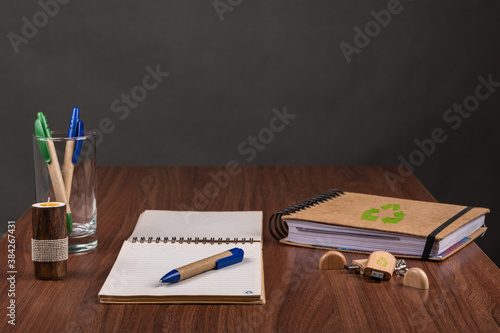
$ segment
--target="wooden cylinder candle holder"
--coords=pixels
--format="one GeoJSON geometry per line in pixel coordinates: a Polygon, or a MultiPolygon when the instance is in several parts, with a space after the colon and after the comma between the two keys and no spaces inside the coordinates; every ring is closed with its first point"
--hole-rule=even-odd
{"type": "Polygon", "coordinates": [[[67,270],[68,246],[68,238],[66,222],[66,204],[57,202],[48,202],[46,203],[38,203],[32,205],[32,227],[33,233],[32,242],[32,259],[34,263],[34,275],[36,279],[47,280],[61,280],[65,278],[67,270]]]}

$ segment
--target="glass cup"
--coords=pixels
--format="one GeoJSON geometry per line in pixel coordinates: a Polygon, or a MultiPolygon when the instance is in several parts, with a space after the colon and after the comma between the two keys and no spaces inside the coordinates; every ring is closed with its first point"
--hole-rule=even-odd
{"type": "Polygon", "coordinates": [[[97,175],[96,168],[96,133],[84,131],[84,136],[70,138],[66,137],[68,131],[54,130],[51,138],[44,138],[33,135],[33,144],[35,179],[36,202],[54,201],[65,202],[69,194],[69,205],[72,216],[72,230],[68,240],[68,247],[69,253],[83,252],[94,249],[97,245],[97,235],[96,231],[97,221],[96,196],[97,175]],[[40,150],[40,145],[55,148],[56,158],[51,155],[51,162],[47,163],[40,150]],[[80,155],[75,159],[75,150],[81,143],[80,155]],[[62,183],[56,179],[62,179],[62,183]],[[59,177],[57,167],[60,171],[59,177]],[[76,164],[72,163],[76,160],[76,164]]]}

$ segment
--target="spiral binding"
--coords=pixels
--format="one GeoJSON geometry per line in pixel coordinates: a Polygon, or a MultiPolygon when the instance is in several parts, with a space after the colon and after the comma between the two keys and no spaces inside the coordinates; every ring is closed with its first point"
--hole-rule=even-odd
{"type": "Polygon", "coordinates": [[[230,244],[232,243],[237,244],[239,243],[244,244],[247,242],[253,245],[254,239],[252,238],[232,238],[234,239],[226,238],[227,239],[219,238],[217,239],[214,237],[209,238],[205,237],[194,237],[196,238],[189,237],[185,238],[180,236],[178,240],[175,236],[171,238],[167,237],[162,238],[160,237],[153,238],[155,237],[132,237],[132,243],[166,243],[170,243],[174,244],[176,242],[180,244],[184,243],[190,244],[192,241],[195,245],[199,243],[212,245],[216,244],[220,245],[223,243],[230,244]]]}
{"type": "Polygon", "coordinates": [[[284,209],[272,215],[269,220],[269,230],[272,236],[277,240],[284,238],[288,235],[288,227],[286,223],[282,219],[283,216],[291,214],[311,207],[318,204],[338,197],[344,194],[344,192],[339,190],[333,189],[302,202],[292,206],[284,209]]]}

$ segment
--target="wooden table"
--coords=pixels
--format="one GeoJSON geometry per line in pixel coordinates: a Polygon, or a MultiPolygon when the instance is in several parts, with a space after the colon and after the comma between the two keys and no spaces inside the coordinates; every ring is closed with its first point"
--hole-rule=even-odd
{"type": "MultiPolygon", "coordinates": [[[[317,269],[319,259],[326,251],[281,245],[272,238],[267,229],[267,220],[272,213],[332,188],[404,198],[436,201],[415,177],[410,177],[392,193],[383,175],[386,170],[397,173],[396,167],[235,167],[227,180],[221,176],[227,167],[98,167],[98,248],[90,253],[69,256],[67,280],[61,281],[40,281],[34,279],[31,257],[31,210],[27,211],[15,225],[15,265],[14,284],[3,277],[0,290],[2,318],[0,331],[38,332],[73,332],[196,331],[289,332],[293,331],[402,332],[499,332],[500,271],[475,243],[441,263],[408,260],[409,267],[420,267],[426,271],[430,281],[430,290],[419,290],[402,286],[402,278],[394,277],[389,281],[377,284],[359,276],[342,271],[321,271],[317,269]],[[119,305],[99,304],[97,296],[117,256],[123,241],[131,234],[140,213],[147,209],[178,209],[192,207],[195,196],[198,200],[194,205],[200,210],[262,210],[264,214],[264,268],[267,303],[263,305],[119,305]],[[9,302],[15,300],[15,327],[8,324],[9,302]],[[210,196],[204,200],[198,193],[206,188],[210,196]],[[15,296],[9,296],[9,289],[15,289],[15,296]],[[218,183],[213,180],[217,175],[221,177],[218,183]]],[[[7,275],[7,233],[0,241],[3,275],[7,275]]],[[[347,260],[367,257],[362,255],[346,254],[347,260]]]]}

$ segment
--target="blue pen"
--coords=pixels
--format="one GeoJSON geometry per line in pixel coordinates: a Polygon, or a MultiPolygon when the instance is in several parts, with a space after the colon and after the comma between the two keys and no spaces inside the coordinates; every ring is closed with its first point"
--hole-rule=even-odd
{"type": "MultiPolygon", "coordinates": [[[[79,157],[82,145],[82,140],[67,140],[66,143],[64,159],[62,172],[65,185],[66,196],[69,201],[71,195],[71,191],[74,168],[74,166],[77,162],[79,157]]],[[[83,124],[79,117],[80,112],[79,108],[75,107],[73,109],[67,134],[67,138],[74,138],[78,137],[83,136],[83,124]]]]}
{"type": "MultiPolygon", "coordinates": [[[[82,148],[83,140],[78,139],[80,140],[77,140],[74,153],[72,160],[72,163],[76,165],[82,148]]],[[[80,120],[79,119],[77,126],[76,135],[77,137],[81,137],[84,136],[84,126],[82,121],[80,120]]]]}
{"type": "Polygon", "coordinates": [[[173,270],[168,273],[161,278],[159,282],[166,283],[171,283],[180,281],[213,269],[220,269],[240,262],[243,260],[244,252],[241,248],[234,248],[218,254],[195,262],[173,270]]]}

